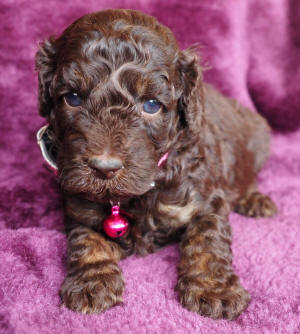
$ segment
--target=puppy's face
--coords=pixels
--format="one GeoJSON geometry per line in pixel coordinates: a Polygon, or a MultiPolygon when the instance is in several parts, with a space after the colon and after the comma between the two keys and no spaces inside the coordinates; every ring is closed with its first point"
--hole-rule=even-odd
{"type": "MultiPolygon", "coordinates": [[[[183,111],[177,109],[180,101],[182,105],[183,95],[187,89],[183,83],[182,58],[174,38],[168,29],[159,25],[155,19],[136,12],[128,11],[106,11],[83,17],[70,26],[59,38],[47,41],[37,55],[40,84],[40,111],[48,120],[54,131],[58,149],[58,164],[61,186],[65,192],[82,195],[88,199],[101,202],[126,198],[143,194],[152,188],[158,172],[158,161],[163,154],[170,150],[182,128],[187,124],[183,111]]],[[[184,65],[186,69],[194,65],[194,59],[184,65]]]]}

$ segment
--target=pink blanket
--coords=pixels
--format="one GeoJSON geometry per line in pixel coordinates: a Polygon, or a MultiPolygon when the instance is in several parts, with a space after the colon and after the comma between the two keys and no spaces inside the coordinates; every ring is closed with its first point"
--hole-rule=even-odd
{"type": "Polygon", "coordinates": [[[200,1],[186,0],[116,0],[72,0],[24,1],[2,0],[0,6],[0,102],[0,160],[1,164],[0,185],[0,333],[32,334],[133,333],[300,333],[300,109],[300,2],[296,0],[204,0],[200,1]],[[54,33],[59,33],[76,18],[86,13],[111,7],[122,7],[140,9],[157,17],[172,29],[184,48],[199,41],[206,78],[224,92],[264,115],[274,128],[271,159],[260,176],[260,189],[275,199],[280,211],[276,218],[255,220],[232,214],[234,264],[243,284],[251,293],[252,301],[248,309],[235,321],[215,321],[190,312],[181,307],[174,291],[178,258],[178,246],[173,245],[145,258],[130,257],[121,263],[126,281],[124,304],[99,315],[83,315],[74,313],[60,306],[58,291],[65,274],[66,237],[63,233],[61,200],[55,178],[42,168],[42,159],[35,142],[35,132],[44,121],[37,114],[37,81],[34,69],[34,56],[39,42],[54,33]]]}

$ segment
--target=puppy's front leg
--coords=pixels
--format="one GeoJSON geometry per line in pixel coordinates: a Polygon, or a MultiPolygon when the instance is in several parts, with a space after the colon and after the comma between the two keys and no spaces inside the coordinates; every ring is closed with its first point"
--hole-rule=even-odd
{"type": "Polygon", "coordinates": [[[63,303],[70,309],[84,313],[90,313],[101,312],[113,306],[122,302],[122,295],[124,288],[124,283],[121,270],[117,263],[121,257],[121,248],[116,244],[107,240],[102,236],[89,228],[81,226],[77,226],[68,233],[68,266],[67,275],[61,287],[60,294],[63,303]]]}
{"type": "Polygon", "coordinates": [[[250,300],[248,292],[240,285],[238,277],[234,273],[232,268],[231,239],[231,233],[225,201],[219,197],[218,202],[218,214],[214,213],[196,217],[188,226],[180,245],[181,257],[179,268],[179,278],[177,286],[180,300],[183,305],[190,310],[212,318],[234,319],[246,308],[250,300]],[[219,206],[225,205],[223,209],[219,206]]]}

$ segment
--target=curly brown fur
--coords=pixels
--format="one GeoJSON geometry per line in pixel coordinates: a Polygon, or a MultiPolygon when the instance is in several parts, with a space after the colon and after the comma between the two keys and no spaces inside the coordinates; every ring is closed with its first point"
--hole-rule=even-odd
{"type": "Polygon", "coordinates": [[[232,268],[231,233],[228,217],[230,209],[252,216],[269,216],[275,213],[276,207],[270,199],[254,190],[256,176],[268,156],[269,128],[263,118],[239,105],[236,101],[227,99],[210,86],[203,83],[200,65],[193,48],[181,52],[171,31],[157,22],[154,18],[136,11],[124,10],[107,10],[82,17],[66,29],[59,38],[52,37],[41,46],[36,58],[36,65],[39,72],[39,96],[40,112],[48,121],[53,132],[58,150],[59,181],[64,195],[65,209],[65,224],[68,237],[68,272],[60,292],[63,303],[71,309],[85,313],[100,312],[121,302],[124,285],[118,261],[132,253],[147,254],[174,240],[179,240],[181,257],[178,269],[179,277],[177,287],[180,301],[188,309],[213,318],[234,319],[245,309],[249,301],[249,294],[241,286],[232,268]],[[120,201],[122,209],[131,213],[130,228],[125,236],[112,240],[103,233],[103,221],[110,214],[110,201],[120,201]],[[123,164],[123,169],[102,174],[90,163],[94,156],[112,157],[123,164]],[[155,98],[163,105],[157,113],[147,114],[143,108],[144,101],[155,98]],[[66,99],[66,94],[76,92],[81,99],[80,106],[71,106],[66,99]],[[158,159],[169,151],[168,161],[161,168],[157,167],[158,159]]]}

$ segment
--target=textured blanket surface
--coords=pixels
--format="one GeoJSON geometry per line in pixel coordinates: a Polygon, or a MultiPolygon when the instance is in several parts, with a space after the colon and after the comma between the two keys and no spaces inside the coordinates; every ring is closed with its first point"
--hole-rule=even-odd
{"type": "Polygon", "coordinates": [[[300,109],[300,2],[296,0],[204,0],[200,1],[184,0],[152,1],[116,0],[70,0],[26,1],[0,0],[0,159],[1,163],[0,182],[0,332],[5,334],[126,333],[300,333],[300,109]],[[143,258],[133,256],[121,262],[126,282],[124,304],[98,315],[83,315],[74,313],[60,306],[58,291],[65,275],[66,239],[63,230],[61,199],[55,178],[43,168],[41,156],[35,142],[35,132],[44,122],[37,112],[37,81],[34,69],[34,56],[40,41],[52,34],[58,34],[76,18],[88,12],[112,7],[140,9],[157,17],[172,29],[183,48],[199,41],[206,78],[224,92],[267,117],[274,130],[270,160],[258,178],[260,189],[271,196],[279,206],[279,214],[271,219],[249,219],[232,213],[230,218],[233,234],[234,266],[243,284],[251,293],[252,301],[248,309],[235,321],[215,321],[190,312],[180,306],[174,288],[176,281],[176,266],[179,257],[177,245],[168,246],[157,253],[143,258]]]}

